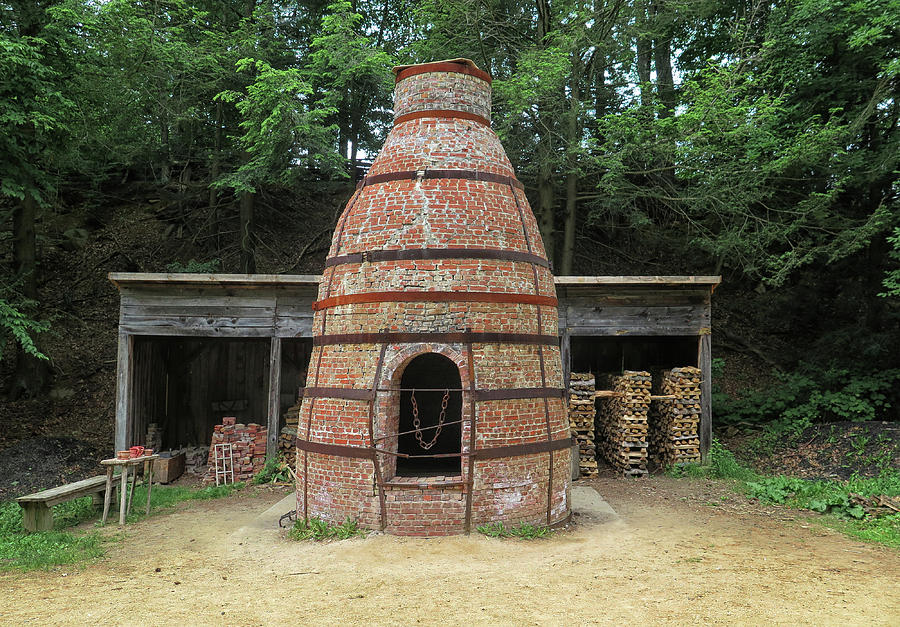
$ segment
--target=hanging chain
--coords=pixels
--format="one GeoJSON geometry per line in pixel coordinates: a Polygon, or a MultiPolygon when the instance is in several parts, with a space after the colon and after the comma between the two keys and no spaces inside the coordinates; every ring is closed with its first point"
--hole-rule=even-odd
{"type": "Polygon", "coordinates": [[[423,438],[421,428],[418,407],[415,395],[415,389],[412,389],[411,400],[413,416],[413,425],[415,429],[415,437],[422,449],[428,450],[434,446],[442,430],[445,419],[449,396],[449,389],[445,390],[441,404],[441,408],[434,436],[431,441],[426,443],[423,438]]]}

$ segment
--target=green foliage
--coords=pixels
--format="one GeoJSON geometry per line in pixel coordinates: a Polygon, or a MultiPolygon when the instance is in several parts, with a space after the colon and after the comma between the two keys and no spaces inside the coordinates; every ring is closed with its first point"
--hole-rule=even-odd
{"type": "Polygon", "coordinates": [[[221,267],[221,260],[217,258],[211,259],[205,262],[196,260],[192,258],[184,265],[177,260],[166,265],[166,271],[172,273],[194,273],[209,274],[218,272],[221,267]]]}
{"type": "Polygon", "coordinates": [[[865,496],[881,495],[894,496],[900,495],[900,473],[895,469],[886,469],[877,478],[866,478],[854,477],[847,481],[817,480],[806,480],[782,476],[762,478],[746,484],[746,493],[748,497],[758,499],[763,502],[778,503],[859,520],[866,516],[864,509],[858,505],[850,505],[850,493],[865,496]]]}
{"type": "Polygon", "coordinates": [[[252,484],[257,485],[280,482],[291,482],[291,476],[290,471],[286,463],[273,457],[267,458],[263,467],[252,479],[252,484]]]}
{"type": "Polygon", "coordinates": [[[895,368],[870,372],[855,372],[850,369],[835,366],[824,368],[809,364],[802,364],[796,372],[776,374],[778,383],[766,389],[749,391],[737,400],[720,393],[713,395],[713,410],[719,422],[727,424],[741,423],[768,424],[777,437],[787,434],[796,434],[812,424],[845,420],[854,421],[868,421],[890,418],[890,411],[900,400],[898,385],[900,381],[900,369],[895,368]]]}
{"type": "Polygon", "coordinates": [[[725,447],[717,438],[713,438],[705,464],[680,464],[667,469],[666,474],[673,477],[706,478],[743,481],[753,481],[759,477],[755,472],[739,463],[732,452],[725,447]]]}
{"type": "MultiPolygon", "coordinates": [[[[900,267],[886,271],[886,275],[883,280],[883,284],[887,291],[878,294],[882,297],[900,297],[900,267]]],[[[900,266],[900,226],[894,229],[892,236],[887,237],[887,241],[893,246],[889,256],[896,266],[900,266]]]]}
{"type": "MultiPolygon", "coordinates": [[[[217,486],[213,485],[198,489],[180,486],[154,486],[151,492],[151,515],[161,510],[171,509],[181,502],[196,500],[208,500],[228,497],[241,490],[246,486],[242,481],[236,483],[217,486]]],[[[137,486],[135,490],[132,503],[140,505],[133,507],[126,520],[132,522],[145,518],[146,486],[137,486]]]]}
{"type": "MultiPolygon", "coordinates": [[[[37,333],[45,332],[50,328],[48,323],[35,320],[25,314],[21,310],[4,299],[0,298],[0,338],[9,339],[20,345],[25,353],[46,361],[46,356],[37,349],[32,336],[37,333]]],[[[3,347],[7,342],[0,340],[0,357],[2,357],[3,347]]]]}
{"type": "Polygon", "coordinates": [[[353,537],[366,535],[366,531],[358,527],[357,521],[347,518],[343,523],[336,525],[315,517],[308,520],[297,519],[288,536],[295,540],[312,540],[316,541],[333,540],[343,540],[353,537]]]}
{"type": "Polygon", "coordinates": [[[545,526],[539,526],[526,523],[522,523],[512,527],[508,527],[502,522],[492,522],[476,527],[476,530],[483,535],[494,538],[506,538],[515,537],[523,539],[533,539],[549,537],[552,533],[551,529],[545,526]]]}
{"type": "Polygon", "coordinates": [[[219,187],[227,187],[238,191],[255,192],[258,185],[271,184],[289,187],[305,174],[308,168],[316,168],[326,172],[336,172],[341,160],[331,149],[336,127],[325,124],[326,118],[333,112],[333,108],[320,106],[311,97],[313,90],[298,68],[277,69],[262,59],[244,58],[237,61],[236,68],[238,72],[252,76],[252,81],[244,91],[230,90],[219,93],[215,99],[235,105],[242,118],[238,125],[243,132],[236,140],[248,157],[236,170],[223,176],[215,184],[219,187]],[[296,164],[304,164],[307,169],[299,169],[296,164]]]}
{"type": "Polygon", "coordinates": [[[70,527],[96,516],[97,510],[93,507],[91,496],[67,502],[54,507],[54,531],[26,534],[22,526],[22,510],[16,502],[0,503],[0,571],[9,570],[20,570],[24,571],[50,568],[57,565],[76,563],[98,558],[103,555],[102,538],[96,533],[81,535],[63,531],[66,527],[70,527]]]}

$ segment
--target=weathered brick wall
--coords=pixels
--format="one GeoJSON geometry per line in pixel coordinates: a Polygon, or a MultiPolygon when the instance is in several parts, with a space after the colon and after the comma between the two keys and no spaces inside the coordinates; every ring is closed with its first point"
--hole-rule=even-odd
{"type": "MultiPolygon", "coordinates": [[[[450,177],[367,182],[349,203],[338,224],[328,257],[387,250],[466,248],[506,250],[546,257],[537,226],[524,193],[508,183],[450,177]]],[[[469,480],[472,484],[472,527],[491,521],[546,523],[551,456],[553,482],[549,497],[550,522],[560,522],[569,516],[569,449],[475,461],[473,477],[469,476],[471,394],[463,393],[460,476],[422,478],[396,477],[396,456],[379,453],[378,462],[384,479],[386,531],[399,534],[432,535],[462,533],[469,480]]],[[[465,258],[350,262],[327,266],[319,290],[319,300],[377,292],[486,292],[556,298],[550,268],[523,261],[465,258]]],[[[529,303],[385,301],[328,305],[315,312],[313,336],[382,332],[558,334],[556,306],[529,303]]],[[[464,389],[469,385],[469,364],[466,344],[436,341],[418,344],[400,343],[387,345],[379,381],[375,381],[381,344],[363,343],[317,346],[313,349],[306,386],[314,388],[381,388],[374,401],[374,429],[378,449],[397,451],[397,437],[382,437],[399,431],[400,381],[407,363],[423,353],[440,353],[456,364],[464,389]]],[[[513,169],[491,127],[475,120],[446,117],[419,117],[397,122],[369,172],[371,176],[424,169],[463,170],[513,176],[513,169]]],[[[370,527],[379,527],[381,518],[372,460],[298,450],[297,459],[299,512],[338,523],[349,516],[370,527]]],[[[566,439],[569,432],[563,397],[546,399],[532,398],[475,402],[475,449],[566,439]]],[[[476,389],[488,390],[515,388],[562,388],[563,380],[558,345],[474,343],[472,349],[476,389]]],[[[455,111],[490,118],[490,88],[486,79],[441,68],[399,79],[395,96],[396,116],[426,111],[455,111]]],[[[300,440],[361,448],[369,447],[369,401],[306,396],[301,407],[298,434],[300,440]]]]}

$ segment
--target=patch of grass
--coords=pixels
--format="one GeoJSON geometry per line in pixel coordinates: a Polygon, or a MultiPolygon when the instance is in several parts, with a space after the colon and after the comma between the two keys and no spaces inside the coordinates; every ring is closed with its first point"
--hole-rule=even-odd
{"type": "MultiPolygon", "coordinates": [[[[64,530],[99,516],[99,510],[93,506],[91,497],[83,497],[53,507],[54,530],[27,534],[22,525],[22,510],[16,502],[0,503],[0,571],[47,569],[58,565],[79,563],[103,557],[104,552],[103,544],[112,539],[95,532],[80,534],[64,530]]],[[[151,494],[151,512],[174,507],[176,503],[189,500],[203,500],[227,496],[244,487],[243,482],[230,485],[199,489],[171,486],[155,486],[151,494]]],[[[131,512],[127,518],[130,523],[145,517],[146,489],[141,486],[135,489],[131,512]]],[[[117,520],[119,514],[112,512],[113,519],[117,520]]]]}
{"type": "Polygon", "coordinates": [[[289,533],[289,537],[295,540],[313,540],[317,541],[332,540],[343,540],[357,536],[364,536],[367,532],[359,527],[357,521],[348,518],[342,523],[338,525],[333,524],[316,517],[307,520],[298,519],[289,533]]]}
{"type": "Polygon", "coordinates": [[[0,503],[0,571],[15,570],[25,571],[50,568],[57,565],[81,562],[101,557],[104,553],[102,545],[104,539],[96,532],[85,535],[80,535],[60,530],[79,523],[96,515],[96,510],[92,505],[92,499],[88,497],[61,504],[54,508],[54,530],[50,531],[26,534],[22,525],[22,510],[16,502],[0,503]]]}
{"type": "Polygon", "coordinates": [[[752,481],[758,479],[759,475],[751,469],[739,463],[732,452],[726,448],[720,441],[714,438],[711,444],[709,453],[705,464],[680,464],[667,469],[666,474],[673,477],[702,478],[707,478],[744,481],[752,481]]]}
{"type": "MultiPolygon", "coordinates": [[[[179,486],[172,486],[154,485],[151,495],[151,515],[160,510],[173,508],[180,502],[195,500],[207,500],[227,497],[244,488],[246,484],[242,482],[217,486],[210,486],[198,489],[179,486]]],[[[132,504],[132,508],[126,519],[127,522],[133,522],[145,518],[146,498],[146,486],[139,486],[135,488],[132,504]]]]}
{"type": "Polygon", "coordinates": [[[291,477],[290,472],[286,463],[273,457],[269,457],[262,468],[253,478],[251,483],[254,485],[259,485],[267,483],[286,482],[291,482],[291,477]]]}
{"type": "Polygon", "coordinates": [[[779,504],[794,508],[810,510],[829,515],[825,523],[849,535],[864,540],[900,548],[900,514],[874,518],[868,516],[863,508],[850,502],[851,493],[866,497],[878,495],[900,496],[900,470],[892,467],[883,467],[879,475],[873,478],[867,478],[854,475],[848,481],[828,480],[812,480],[783,476],[763,476],[740,464],[731,453],[718,440],[713,440],[706,465],[691,464],[678,466],[668,469],[667,474],[674,477],[723,479],[735,481],[735,489],[750,498],[757,499],[761,502],[779,504]]]}
{"type": "Polygon", "coordinates": [[[476,530],[486,536],[496,538],[503,538],[516,537],[524,539],[531,539],[544,538],[548,537],[552,534],[552,530],[545,526],[538,526],[527,523],[522,523],[514,527],[506,527],[503,522],[494,522],[476,527],[476,530]]]}

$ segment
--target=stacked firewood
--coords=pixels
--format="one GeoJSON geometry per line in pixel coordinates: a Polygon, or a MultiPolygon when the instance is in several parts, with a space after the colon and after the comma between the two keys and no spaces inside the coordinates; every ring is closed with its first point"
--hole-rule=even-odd
{"type": "Polygon", "coordinates": [[[660,400],[654,400],[650,426],[651,440],[650,444],[654,462],[657,466],[664,468],[679,464],[700,462],[700,444],[698,432],[701,410],[700,400],[701,390],[701,373],[697,367],[682,367],[664,371],[659,381],[658,394],[660,400]]]}
{"type": "Polygon", "coordinates": [[[227,443],[232,444],[232,453],[234,476],[235,481],[245,481],[250,479],[264,466],[266,455],[266,447],[267,429],[255,423],[244,424],[236,423],[235,417],[225,417],[222,424],[215,426],[209,450],[207,475],[203,478],[205,483],[215,482],[215,445],[227,443]]]}
{"type": "Polygon", "coordinates": [[[650,374],[644,371],[626,371],[622,375],[609,377],[610,391],[601,396],[601,406],[598,418],[598,433],[601,452],[606,460],[619,472],[626,476],[644,476],[648,475],[647,464],[648,444],[647,440],[648,420],[652,382],[650,374]]]}
{"type": "Polygon", "coordinates": [[[299,416],[301,403],[298,400],[297,404],[288,409],[282,417],[284,425],[281,430],[278,442],[278,448],[282,460],[292,468],[294,468],[296,461],[296,446],[295,442],[298,432],[299,416]]]}
{"type": "Polygon", "coordinates": [[[580,464],[579,464],[581,476],[593,476],[597,474],[598,468],[596,457],[595,432],[595,404],[594,400],[595,386],[595,376],[591,373],[571,373],[569,388],[569,419],[571,431],[579,446],[580,464]]]}

